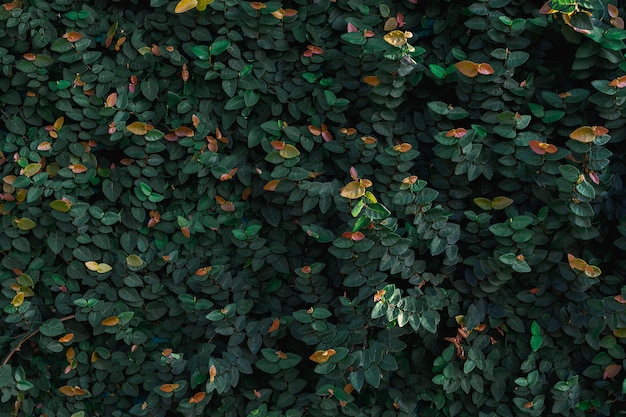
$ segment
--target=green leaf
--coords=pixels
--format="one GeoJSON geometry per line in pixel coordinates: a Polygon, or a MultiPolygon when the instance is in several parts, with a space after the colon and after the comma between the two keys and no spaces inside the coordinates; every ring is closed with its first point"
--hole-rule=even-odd
{"type": "Polygon", "coordinates": [[[66,332],[65,328],[63,324],[60,319],[55,318],[51,318],[42,323],[39,329],[41,333],[45,336],[51,337],[55,337],[60,335],[66,332]]]}
{"type": "Polygon", "coordinates": [[[219,55],[225,51],[229,48],[231,44],[230,40],[224,39],[223,40],[219,40],[214,42],[211,46],[210,49],[210,55],[215,56],[219,55]]]}
{"type": "Polygon", "coordinates": [[[26,127],[23,120],[20,117],[16,116],[11,118],[10,118],[5,121],[5,126],[8,131],[17,135],[24,135],[26,132],[26,127]]]}

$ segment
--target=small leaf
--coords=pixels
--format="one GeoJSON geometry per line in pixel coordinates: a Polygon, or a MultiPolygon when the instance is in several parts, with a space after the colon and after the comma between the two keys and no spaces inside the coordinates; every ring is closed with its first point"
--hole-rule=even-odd
{"type": "Polygon", "coordinates": [[[83,35],[81,33],[73,31],[66,33],[62,36],[69,42],[72,43],[76,42],[81,39],[82,39],[83,35]]]}
{"type": "Polygon", "coordinates": [[[311,355],[310,355],[309,359],[314,362],[319,364],[328,362],[331,356],[335,355],[336,351],[333,349],[330,349],[326,350],[318,350],[311,355]]]}
{"type": "Polygon", "coordinates": [[[494,73],[494,69],[492,68],[490,64],[486,63],[480,63],[482,64],[478,64],[476,69],[479,74],[486,75],[490,75],[494,73]]]}
{"type": "Polygon", "coordinates": [[[154,129],[154,126],[138,121],[136,121],[126,126],[126,129],[130,132],[136,135],[141,136],[145,135],[148,131],[154,129]]]}
{"type": "Polygon", "coordinates": [[[74,173],[77,174],[86,172],[88,169],[85,165],[76,163],[78,164],[71,164],[67,167],[74,173]]]}
{"type": "Polygon", "coordinates": [[[272,191],[272,192],[276,190],[278,183],[279,185],[280,180],[276,179],[268,182],[263,188],[266,191],[272,191]]]}
{"type": "Polygon", "coordinates": [[[118,322],[120,321],[118,316],[110,316],[110,317],[103,319],[101,322],[102,325],[107,327],[111,327],[115,326],[120,323],[118,322]]]}
{"type": "Polygon", "coordinates": [[[588,126],[584,126],[578,128],[570,133],[569,137],[574,140],[584,143],[589,143],[594,140],[596,136],[592,127],[588,126]]]}
{"type": "Polygon", "coordinates": [[[268,331],[268,333],[272,333],[280,328],[280,320],[279,318],[275,318],[272,323],[268,331]]]}
{"type": "Polygon", "coordinates": [[[588,266],[587,262],[582,259],[574,257],[572,254],[567,254],[569,266],[573,269],[581,271],[585,271],[588,266]]]}
{"type": "Polygon", "coordinates": [[[24,301],[25,295],[25,293],[23,292],[18,292],[13,298],[11,302],[11,303],[14,307],[18,307],[22,305],[24,301]]]}
{"type": "Polygon", "coordinates": [[[457,70],[462,74],[468,77],[472,78],[477,76],[479,72],[478,69],[478,65],[471,61],[467,60],[463,60],[454,64],[457,70]]]}
{"type": "Polygon", "coordinates": [[[96,271],[97,272],[101,274],[104,273],[108,272],[112,270],[112,267],[109,265],[105,263],[99,263],[97,268],[96,271]]]}
{"type": "Polygon", "coordinates": [[[181,0],[176,6],[174,11],[176,12],[174,13],[183,13],[188,11],[194,8],[198,5],[198,0],[181,0]]]}
{"type": "Polygon", "coordinates": [[[117,94],[118,93],[114,92],[107,96],[105,103],[105,107],[110,108],[114,107],[117,101],[117,94]]]}
{"type": "Polygon", "coordinates": [[[132,254],[131,254],[126,257],[126,262],[129,266],[134,267],[138,267],[143,266],[144,262],[139,256],[132,254]]]}
{"type": "Polygon", "coordinates": [[[36,227],[36,223],[32,220],[28,218],[24,217],[21,218],[17,219],[14,220],[14,221],[18,229],[22,230],[23,231],[27,231],[32,229],[36,227]]]}
{"type": "Polygon", "coordinates": [[[98,270],[98,263],[94,261],[86,261],[85,264],[86,268],[91,271],[95,271],[94,272],[98,270]]]}
{"type": "Polygon", "coordinates": [[[168,393],[170,393],[177,389],[180,385],[176,383],[172,384],[164,384],[159,387],[160,391],[168,393]]]}
{"type": "Polygon", "coordinates": [[[52,201],[49,205],[52,209],[58,212],[65,213],[69,212],[71,208],[71,204],[69,201],[61,199],[62,200],[56,200],[52,201]]]}
{"type": "Polygon", "coordinates": [[[408,38],[412,37],[412,33],[411,35],[410,32],[406,32],[398,30],[394,30],[384,35],[383,39],[388,43],[396,47],[400,47],[406,44],[408,38]]]}
{"type": "Polygon", "coordinates": [[[494,210],[501,210],[509,206],[514,202],[511,198],[504,196],[496,196],[492,201],[491,205],[494,210]]]}
{"type": "Polygon", "coordinates": [[[298,149],[294,146],[290,144],[285,144],[283,148],[279,150],[279,152],[280,156],[286,159],[291,159],[296,157],[300,155],[300,153],[298,149]]]}
{"type": "Polygon", "coordinates": [[[199,392],[195,394],[194,395],[194,396],[189,399],[189,403],[198,403],[202,401],[205,397],[206,396],[206,392],[199,392]]]}
{"type": "Polygon", "coordinates": [[[61,343],[68,343],[72,341],[74,337],[74,333],[69,333],[57,340],[61,343]]]}
{"type": "Polygon", "coordinates": [[[39,163],[30,163],[23,168],[23,175],[30,178],[31,177],[38,173],[41,169],[43,164],[39,163]]]}
{"type": "Polygon", "coordinates": [[[588,266],[584,269],[584,273],[587,277],[591,278],[595,278],[601,275],[601,271],[600,268],[594,265],[586,265],[588,266]]]}
{"type": "Polygon", "coordinates": [[[364,82],[368,85],[375,87],[380,84],[380,79],[376,76],[370,75],[372,76],[365,76],[363,79],[364,82]]]}
{"type": "Polygon", "coordinates": [[[77,386],[72,387],[70,386],[66,385],[59,388],[58,391],[65,395],[69,397],[78,396],[87,394],[87,391],[77,386]]]}
{"type": "Polygon", "coordinates": [[[357,199],[365,195],[366,190],[363,185],[361,180],[357,181],[353,181],[349,183],[344,187],[340,188],[340,193],[342,197],[350,199],[357,199]]]}
{"type": "Polygon", "coordinates": [[[618,364],[609,364],[605,369],[603,375],[603,380],[605,380],[608,378],[613,378],[618,375],[622,368],[622,366],[618,364]]]}

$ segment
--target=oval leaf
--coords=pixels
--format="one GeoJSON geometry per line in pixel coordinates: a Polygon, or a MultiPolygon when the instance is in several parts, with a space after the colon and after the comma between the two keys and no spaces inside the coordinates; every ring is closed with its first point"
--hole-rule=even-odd
{"type": "Polygon", "coordinates": [[[65,200],[53,200],[49,205],[52,209],[58,212],[65,213],[69,212],[71,208],[71,203],[65,200]]]}
{"type": "Polygon", "coordinates": [[[478,65],[471,61],[467,60],[464,60],[454,64],[457,70],[462,74],[468,77],[476,77],[479,73],[478,69],[478,65]]]}
{"type": "Polygon", "coordinates": [[[118,316],[112,316],[102,320],[101,323],[102,325],[108,327],[112,327],[118,325],[120,321],[118,316]]]}
{"type": "Polygon", "coordinates": [[[126,256],[126,261],[128,265],[134,267],[138,267],[142,266],[144,262],[143,261],[139,256],[133,254],[126,256]]]}
{"type": "Polygon", "coordinates": [[[198,5],[198,0],[181,0],[176,6],[174,11],[176,12],[174,13],[183,13],[188,11],[194,8],[198,5]]]}

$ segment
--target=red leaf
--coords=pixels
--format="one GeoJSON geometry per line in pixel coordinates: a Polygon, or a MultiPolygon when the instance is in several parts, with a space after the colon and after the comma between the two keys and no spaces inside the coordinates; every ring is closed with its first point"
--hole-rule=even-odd
{"type": "Polygon", "coordinates": [[[605,380],[608,378],[613,378],[618,375],[622,368],[622,366],[617,364],[609,364],[605,369],[603,375],[603,379],[605,380]]]}

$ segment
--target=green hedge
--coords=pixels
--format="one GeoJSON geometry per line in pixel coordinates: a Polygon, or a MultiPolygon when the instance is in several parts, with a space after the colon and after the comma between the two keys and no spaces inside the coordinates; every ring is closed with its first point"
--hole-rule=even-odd
{"type": "Polygon", "coordinates": [[[299,0],[276,2],[169,0],[142,1],[15,0],[0,7],[1,265],[0,414],[27,417],[149,416],[274,417],[325,416],[554,416],[619,415],[626,409],[624,367],[626,334],[624,147],[626,86],[624,11],[614,0],[553,0],[546,5],[522,0],[299,0]]]}

